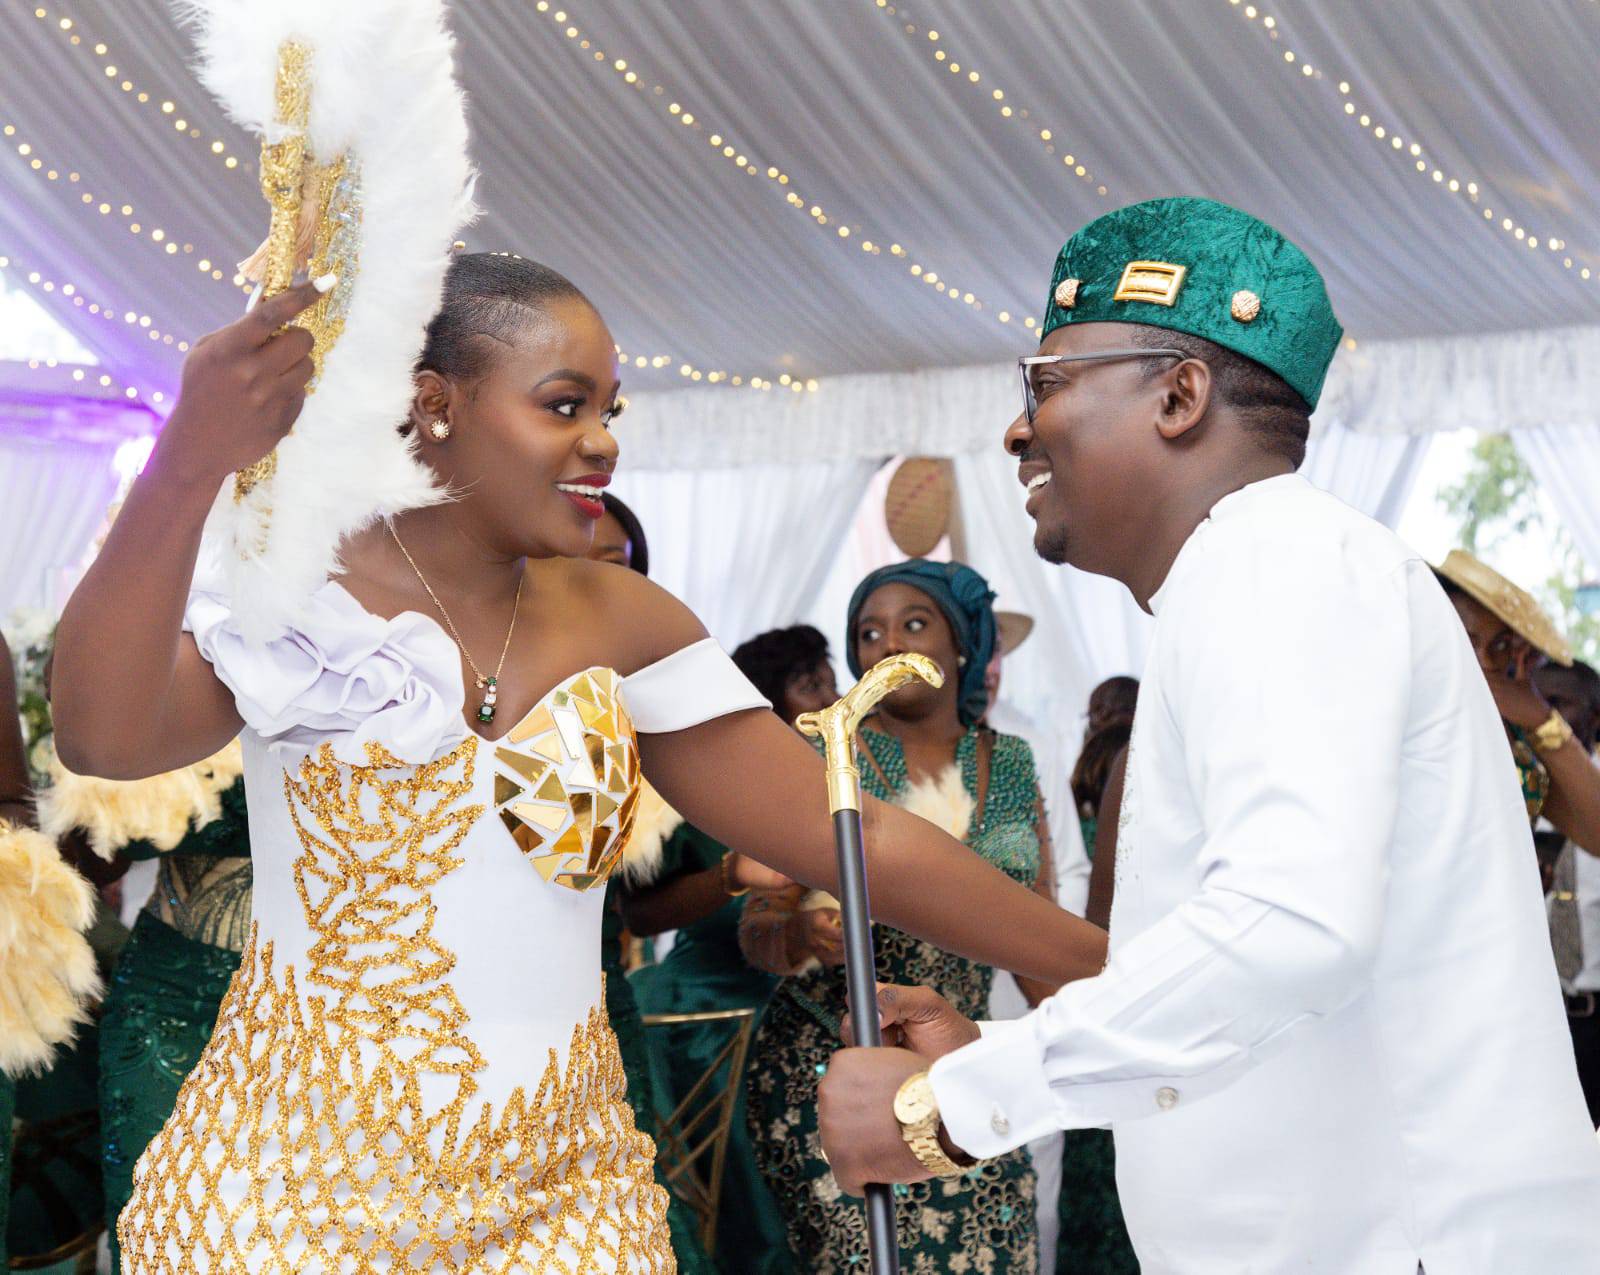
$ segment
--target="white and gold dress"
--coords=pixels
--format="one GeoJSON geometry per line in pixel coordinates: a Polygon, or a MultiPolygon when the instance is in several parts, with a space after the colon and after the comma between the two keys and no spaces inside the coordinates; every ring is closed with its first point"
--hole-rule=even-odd
{"type": "Polygon", "coordinates": [[[573,672],[498,740],[485,740],[466,728],[457,651],[438,625],[414,612],[385,621],[332,582],[316,594],[298,628],[263,648],[242,642],[218,593],[197,586],[185,622],[241,710],[255,882],[252,933],[209,1044],[166,1125],[140,1159],[118,1233],[129,1274],[411,1271],[670,1272],[674,1267],[650,1140],[635,1129],[603,1000],[599,950],[605,881],[622,856],[641,782],[636,733],[675,731],[765,702],[709,639],[627,678],[601,667],[573,672]]]}

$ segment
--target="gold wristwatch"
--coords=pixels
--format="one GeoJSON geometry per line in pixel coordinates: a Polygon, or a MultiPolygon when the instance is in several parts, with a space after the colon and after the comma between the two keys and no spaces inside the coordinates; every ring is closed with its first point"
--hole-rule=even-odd
{"type": "Polygon", "coordinates": [[[1573,730],[1558,710],[1552,709],[1549,718],[1531,733],[1531,739],[1534,749],[1541,755],[1554,753],[1564,746],[1573,736],[1573,730]]]}
{"type": "Polygon", "coordinates": [[[894,1114],[901,1127],[902,1136],[920,1163],[937,1178],[955,1178],[972,1166],[962,1166],[946,1153],[939,1139],[940,1114],[927,1070],[909,1077],[900,1087],[893,1103],[894,1114]]]}

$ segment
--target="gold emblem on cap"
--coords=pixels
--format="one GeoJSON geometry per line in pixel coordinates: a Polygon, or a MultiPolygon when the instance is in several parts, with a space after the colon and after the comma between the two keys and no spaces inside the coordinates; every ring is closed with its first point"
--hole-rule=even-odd
{"type": "Polygon", "coordinates": [[[1231,299],[1230,311],[1232,318],[1242,323],[1251,323],[1261,312],[1261,300],[1257,294],[1247,289],[1240,289],[1234,293],[1231,299]]]}
{"type": "Polygon", "coordinates": [[[1511,629],[1558,664],[1569,667],[1573,662],[1572,647],[1532,596],[1483,562],[1465,551],[1453,548],[1435,570],[1485,607],[1511,629]]]}
{"type": "Polygon", "coordinates": [[[1187,266],[1162,262],[1141,260],[1129,262],[1125,268],[1113,297],[1113,301],[1138,301],[1173,307],[1187,273],[1187,266]]]}
{"type": "Polygon", "coordinates": [[[1069,309],[1074,307],[1081,280],[1076,278],[1068,278],[1060,281],[1055,288],[1054,295],[1055,304],[1060,308],[1069,309]]]}

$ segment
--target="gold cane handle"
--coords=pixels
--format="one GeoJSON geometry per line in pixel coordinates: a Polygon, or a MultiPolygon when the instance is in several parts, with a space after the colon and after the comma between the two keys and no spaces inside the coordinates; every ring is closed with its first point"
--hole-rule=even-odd
{"type": "Polygon", "coordinates": [[[934,660],[919,654],[902,654],[887,658],[865,672],[855,686],[834,704],[823,710],[802,714],[795,722],[802,734],[823,739],[826,759],[830,813],[836,814],[842,810],[860,810],[860,774],[856,762],[854,739],[860,724],[887,695],[918,678],[937,688],[943,685],[944,675],[934,660]]]}

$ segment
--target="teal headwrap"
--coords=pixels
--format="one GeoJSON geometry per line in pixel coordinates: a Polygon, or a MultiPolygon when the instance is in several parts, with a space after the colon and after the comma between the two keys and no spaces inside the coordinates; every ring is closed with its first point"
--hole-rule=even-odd
{"type": "Polygon", "coordinates": [[[958,713],[964,726],[977,721],[987,709],[988,697],[984,685],[986,669],[995,650],[997,629],[993,606],[995,595],[982,575],[966,564],[933,562],[925,559],[914,559],[877,569],[862,580],[851,597],[847,615],[846,661],[853,676],[859,678],[863,671],[858,657],[855,631],[858,618],[868,597],[886,584],[903,583],[926,594],[946,617],[965,665],[958,670],[944,670],[947,677],[958,673],[958,713]]]}

